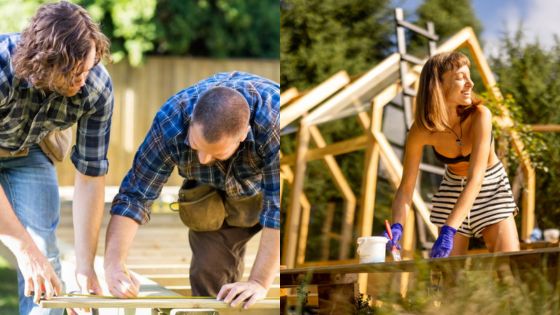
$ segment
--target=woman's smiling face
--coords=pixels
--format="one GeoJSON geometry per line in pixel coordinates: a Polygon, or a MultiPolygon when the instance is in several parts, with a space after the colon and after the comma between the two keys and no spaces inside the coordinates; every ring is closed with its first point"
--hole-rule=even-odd
{"type": "Polygon", "coordinates": [[[472,101],[472,91],[474,84],[470,77],[470,71],[468,65],[464,65],[459,68],[448,71],[443,74],[443,81],[444,91],[446,102],[450,105],[471,105],[472,101]]]}

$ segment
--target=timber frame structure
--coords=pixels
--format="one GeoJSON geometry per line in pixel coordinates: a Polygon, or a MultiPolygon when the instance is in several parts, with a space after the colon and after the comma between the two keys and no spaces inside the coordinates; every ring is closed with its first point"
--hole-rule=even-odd
{"type": "MultiPolygon", "coordinates": [[[[323,159],[345,201],[341,242],[347,251],[352,238],[356,205],[359,205],[357,236],[370,236],[372,231],[379,160],[384,164],[392,186],[399,187],[402,171],[402,164],[382,131],[383,108],[405,89],[415,88],[418,83],[421,65],[407,69],[404,85],[399,79],[400,54],[394,53],[352,82],[346,72],[342,71],[305,93],[300,93],[294,88],[287,89],[281,96],[281,114],[280,129],[297,128],[296,154],[280,157],[280,168],[282,180],[281,193],[285,180],[290,187],[290,194],[286,209],[281,263],[289,269],[304,265],[311,205],[303,192],[307,161],[323,159]],[[326,143],[317,126],[322,123],[355,115],[363,128],[364,134],[350,139],[330,144],[326,143]],[[356,197],[333,156],[365,149],[365,155],[362,185],[362,196],[356,197]],[[311,139],[315,144],[315,148],[310,148],[311,139]]],[[[522,215],[521,238],[526,240],[534,226],[535,186],[535,172],[518,134],[509,127],[514,125],[506,108],[502,108],[503,115],[493,119],[510,135],[523,172],[522,215]]],[[[436,53],[468,48],[473,58],[472,63],[477,67],[482,77],[483,83],[490,96],[499,101],[503,98],[473,30],[467,26],[436,48],[436,53]]],[[[414,249],[414,216],[408,211],[402,243],[405,259],[411,259],[414,249]]],[[[429,209],[419,193],[415,191],[413,197],[413,207],[432,235],[437,237],[437,229],[429,220],[429,209]]],[[[341,258],[345,258],[348,252],[341,252],[341,258]]]]}

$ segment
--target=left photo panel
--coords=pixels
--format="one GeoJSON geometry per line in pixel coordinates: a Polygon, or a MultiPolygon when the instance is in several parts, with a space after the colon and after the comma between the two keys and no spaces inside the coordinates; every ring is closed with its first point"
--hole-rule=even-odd
{"type": "Polygon", "coordinates": [[[180,314],[194,312],[229,314],[245,309],[248,314],[279,314],[280,306],[280,3],[276,0],[249,1],[147,0],[114,1],[90,0],[54,1],[33,0],[22,2],[0,2],[0,284],[0,314],[121,314],[133,309],[135,314],[180,314]]]}

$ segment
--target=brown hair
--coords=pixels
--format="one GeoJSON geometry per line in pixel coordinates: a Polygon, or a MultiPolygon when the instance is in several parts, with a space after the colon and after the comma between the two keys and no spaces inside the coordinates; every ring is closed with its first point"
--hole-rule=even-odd
{"type": "MultiPolygon", "coordinates": [[[[446,106],[443,84],[443,74],[448,71],[460,68],[465,65],[470,67],[470,61],[465,55],[459,52],[448,52],[435,55],[428,59],[422,69],[420,77],[418,94],[416,98],[416,105],[415,122],[429,131],[444,131],[448,125],[447,104],[446,106]]],[[[472,92],[471,105],[463,106],[458,106],[457,111],[462,122],[482,101],[472,92]]]]}
{"type": "Polygon", "coordinates": [[[96,64],[102,59],[109,57],[109,40],[100,30],[99,26],[91,19],[86,10],[79,6],[68,2],[61,2],[42,5],[32,19],[30,23],[23,31],[14,56],[13,61],[16,76],[27,81],[36,87],[59,92],[64,88],[56,85],[57,80],[61,79],[69,86],[74,78],[75,72],[81,70],[76,68],[81,65],[94,45],[96,52],[95,56],[96,64]]]}
{"type": "Polygon", "coordinates": [[[245,98],[238,92],[230,88],[224,87],[215,87],[210,89],[200,96],[194,108],[192,122],[201,125],[205,140],[210,143],[214,143],[226,136],[232,137],[239,136],[242,132],[246,132],[249,122],[250,113],[249,106],[245,98]]]}

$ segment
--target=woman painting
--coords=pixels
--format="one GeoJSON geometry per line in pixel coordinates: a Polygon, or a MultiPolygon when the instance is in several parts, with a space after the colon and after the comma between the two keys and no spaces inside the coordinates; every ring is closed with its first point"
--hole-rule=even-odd
{"type": "Polygon", "coordinates": [[[421,73],[417,98],[415,120],[407,137],[404,160],[403,176],[392,206],[394,224],[390,227],[394,237],[391,245],[397,245],[402,233],[402,225],[405,221],[407,211],[410,207],[424,145],[431,146],[437,158],[446,165],[445,175],[437,193],[433,197],[430,219],[439,229],[439,236],[433,246],[430,257],[443,257],[466,254],[470,237],[483,237],[485,243],[490,252],[502,252],[519,250],[519,241],[514,216],[517,212],[507,175],[493,148],[491,113],[475,96],[469,69],[470,63],[466,55],[456,52],[438,54],[430,58],[424,66],[421,73]]]}

